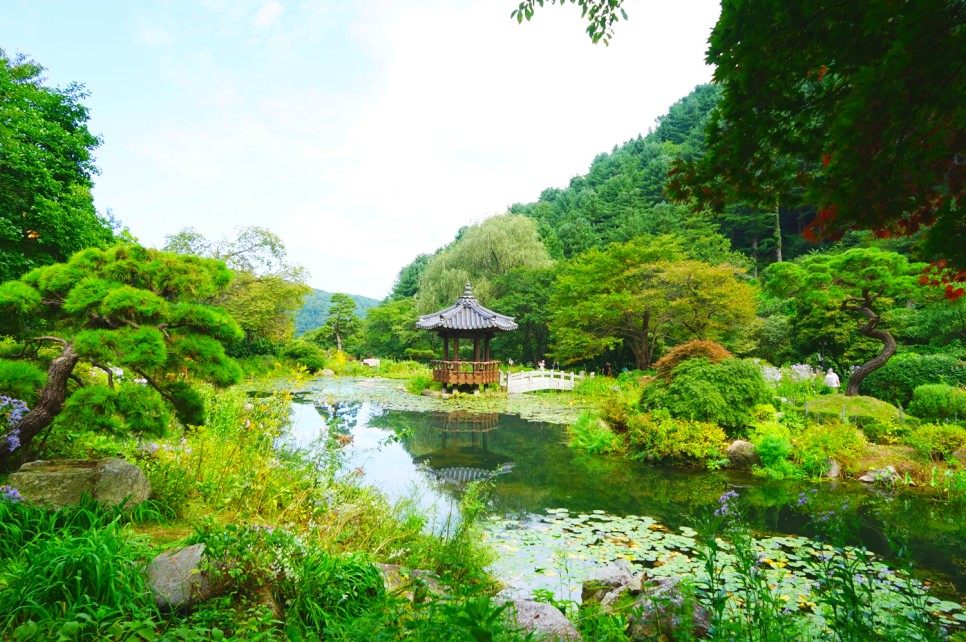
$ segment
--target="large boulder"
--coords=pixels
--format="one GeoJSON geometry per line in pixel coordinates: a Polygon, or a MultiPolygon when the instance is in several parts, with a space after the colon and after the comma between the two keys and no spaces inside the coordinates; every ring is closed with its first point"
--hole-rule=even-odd
{"type": "Polygon", "coordinates": [[[682,639],[703,639],[707,634],[711,625],[711,613],[692,598],[686,599],[680,589],[677,578],[659,578],[644,586],[641,596],[630,610],[628,634],[631,639],[666,641],[682,639]]]}
{"type": "Polygon", "coordinates": [[[512,625],[523,630],[527,633],[532,633],[535,640],[561,642],[577,642],[583,639],[580,633],[561,611],[550,604],[520,597],[510,597],[510,617],[512,625]]]}
{"type": "Polygon", "coordinates": [[[867,483],[883,483],[896,484],[903,480],[902,476],[898,474],[894,466],[889,465],[885,467],[870,470],[858,477],[859,481],[867,483]]]}
{"type": "Polygon", "coordinates": [[[633,574],[627,561],[622,559],[612,564],[591,570],[582,584],[581,600],[583,604],[598,603],[605,609],[616,603],[622,594],[627,593],[638,594],[641,590],[641,578],[633,574]]]}
{"type": "Polygon", "coordinates": [[[736,440],[727,447],[726,455],[733,466],[738,467],[750,468],[753,465],[758,465],[761,463],[754,444],[750,442],[742,440],[736,440]]]}
{"type": "Polygon", "coordinates": [[[151,493],[150,484],[142,471],[136,466],[121,459],[112,458],[96,460],[41,460],[27,463],[9,477],[8,484],[18,489],[23,497],[32,503],[59,508],[80,503],[82,496],[86,494],[103,503],[129,509],[148,499],[151,493]]]}
{"type": "Polygon", "coordinates": [[[205,544],[197,544],[174,551],[170,551],[159,554],[148,566],[146,570],[148,581],[158,608],[164,611],[173,611],[182,610],[211,598],[216,594],[216,585],[202,565],[205,548],[205,544]]]}

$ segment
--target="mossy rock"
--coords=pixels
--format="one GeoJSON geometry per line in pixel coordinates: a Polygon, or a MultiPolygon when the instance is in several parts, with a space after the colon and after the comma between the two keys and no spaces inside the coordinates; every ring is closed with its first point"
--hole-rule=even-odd
{"type": "MultiPolygon", "coordinates": [[[[860,426],[875,422],[898,422],[900,418],[900,409],[887,402],[868,396],[847,396],[843,394],[833,394],[812,398],[807,401],[808,417],[820,421],[841,420],[843,407],[845,408],[845,420],[860,426]]],[[[919,422],[914,418],[902,412],[902,421],[919,422]]]]}

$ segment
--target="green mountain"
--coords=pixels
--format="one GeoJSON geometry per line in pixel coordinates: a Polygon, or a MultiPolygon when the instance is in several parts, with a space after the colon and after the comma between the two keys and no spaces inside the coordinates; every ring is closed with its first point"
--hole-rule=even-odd
{"type": "MultiPolygon", "coordinates": [[[[333,293],[314,289],[313,292],[306,296],[303,306],[295,316],[295,332],[297,336],[322,326],[328,318],[333,293]]],[[[368,310],[379,305],[379,301],[365,296],[349,294],[348,296],[357,304],[356,314],[360,318],[365,318],[368,310]]]]}

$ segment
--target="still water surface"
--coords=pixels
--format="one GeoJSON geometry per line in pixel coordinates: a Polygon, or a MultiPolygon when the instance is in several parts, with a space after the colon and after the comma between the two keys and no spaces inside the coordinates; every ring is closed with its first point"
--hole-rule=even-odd
{"type": "MultiPolygon", "coordinates": [[[[966,521],[960,511],[913,493],[890,493],[854,482],[787,482],[762,480],[737,471],[712,472],[661,467],[574,451],[566,445],[566,429],[559,425],[528,421],[513,415],[399,411],[386,410],[365,401],[330,403],[298,399],[293,405],[292,442],[302,448],[312,448],[328,429],[353,437],[344,450],[348,467],[394,500],[409,499],[440,519],[453,512],[465,480],[489,475],[495,484],[490,513],[512,520],[499,520],[500,529],[513,522],[521,529],[538,527],[549,509],[568,509],[572,514],[600,511],[619,516],[643,514],[673,530],[694,525],[695,514],[714,508],[723,491],[737,490],[752,528],[762,534],[813,535],[810,513],[844,509],[854,515],[862,545],[880,554],[889,555],[889,537],[907,536],[915,562],[946,597],[959,600],[966,591],[966,521]],[[797,505],[802,492],[808,493],[810,511],[797,505]]],[[[514,564],[504,551],[500,561],[505,567],[514,564]]]]}

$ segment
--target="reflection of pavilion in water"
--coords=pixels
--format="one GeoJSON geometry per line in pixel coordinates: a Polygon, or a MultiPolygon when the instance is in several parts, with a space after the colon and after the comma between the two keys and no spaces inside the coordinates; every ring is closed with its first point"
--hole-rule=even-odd
{"type": "Polygon", "coordinates": [[[510,472],[515,464],[510,457],[489,450],[488,434],[499,426],[499,417],[498,413],[433,412],[428,423],[415,430],[411,443],[415,462],[433,474],[437,479],[462,484],[485,479],[491,479],[498,475],[510,472]]]}

